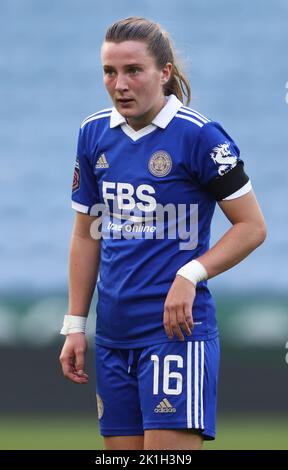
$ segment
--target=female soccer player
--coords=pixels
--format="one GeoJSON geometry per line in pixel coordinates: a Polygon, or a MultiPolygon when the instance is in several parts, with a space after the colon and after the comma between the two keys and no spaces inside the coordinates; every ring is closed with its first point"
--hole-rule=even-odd
{"type": "Polygon", "coordinates": [[[218,123],[183,105],[183,94],[190,101],[190,85],[177,65],[169,35],[157,24],[144,18],[132,17],[117,22],[108,29],[101,51],[105,86],[113,102],[113,108],[105,109],[86,118],[81,125],[73,184],[72,205],[77,213],[71,241],[70,265],[69,312],[65,317],[61,333],[67,335],[60,358],[64,375],[75,383],[86,384],[89,378],[84,371],[86,346],[85,325],[99,270],[96,338],[96,380],[99,422],[106,449],[180,449],[185,450],[200,449],[204,439],[215,439],[217,381],[219,361],[218,333],[213,300],[207,286],[207,280],[235,266],[265,240],[265,224],[236,144],[218,123]],[[213,247],[209,248],[210,226],[216,202],[231,223],[231,227],[213,247]]]}

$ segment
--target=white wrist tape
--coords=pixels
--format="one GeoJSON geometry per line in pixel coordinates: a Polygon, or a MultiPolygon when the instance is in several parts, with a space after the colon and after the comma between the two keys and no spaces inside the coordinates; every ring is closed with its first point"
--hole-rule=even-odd
{"type": "Polygon", "coordinates": [[[196,288],[197,283],[208,278],[208,274],[206,270],[202,264],[196,260],[192,260],[192,261],[187,263],[180,268],[177,272],[176,274],[180,275],[185,278],[191,281],[195,286],[196,288]]]}
{"type": "Polygon", "coordinates": [[[86,324],[87,320],[87,317],[83,316],[69,315],[65,315],[64,318],[63,326],[60,332],[60,334],[66,335],[72,333],[78,333],[82,332],[85,333],[86,324]]]}

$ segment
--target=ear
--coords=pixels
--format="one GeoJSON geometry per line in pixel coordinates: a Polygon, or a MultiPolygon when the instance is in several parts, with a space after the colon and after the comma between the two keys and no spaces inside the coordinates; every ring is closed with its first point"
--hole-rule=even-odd
{"type": "Polygon", "coordinates": [[[171,75],[173,67],[172,63],[169,62],[162,68],[161,73],[161,84],[164,85],[170,80],[171,75]]]}

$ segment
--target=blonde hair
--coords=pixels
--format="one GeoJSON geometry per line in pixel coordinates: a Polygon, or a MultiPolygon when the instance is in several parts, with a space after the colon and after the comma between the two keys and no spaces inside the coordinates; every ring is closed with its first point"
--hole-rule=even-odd
{"type": "Polygon", "coordinates": [[[111,25],[108,29],[105,36],[105,41],[118,43],[131,40],[146,42],[149,53],[155,58],[157,67],[161,70],[169,61],[173,66],[170,79],[164,86],[164,95],[174,94],[182,102],[185,95],[186,98],[186,105],[190,104],[191,96],[191,88],[188,80],[178,65],[172,41],[169,35],[159,24],[146,19],[142,17],[129,17],[118,21],[111,25]]]}

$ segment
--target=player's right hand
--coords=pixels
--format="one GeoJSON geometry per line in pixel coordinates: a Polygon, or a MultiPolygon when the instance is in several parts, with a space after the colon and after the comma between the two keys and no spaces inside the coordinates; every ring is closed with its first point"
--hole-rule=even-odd
{"type": "Polygon", "coordinates": [[[75,383],[82,384],[86,384],[88,381],[88,376],[85,372],[85,356],[87,349],[87,342],[86,337],[84,333],[72,333],[66,336],[66,340],[64,344],[59,358],[64,376],[70,380],[75,383]]]}

